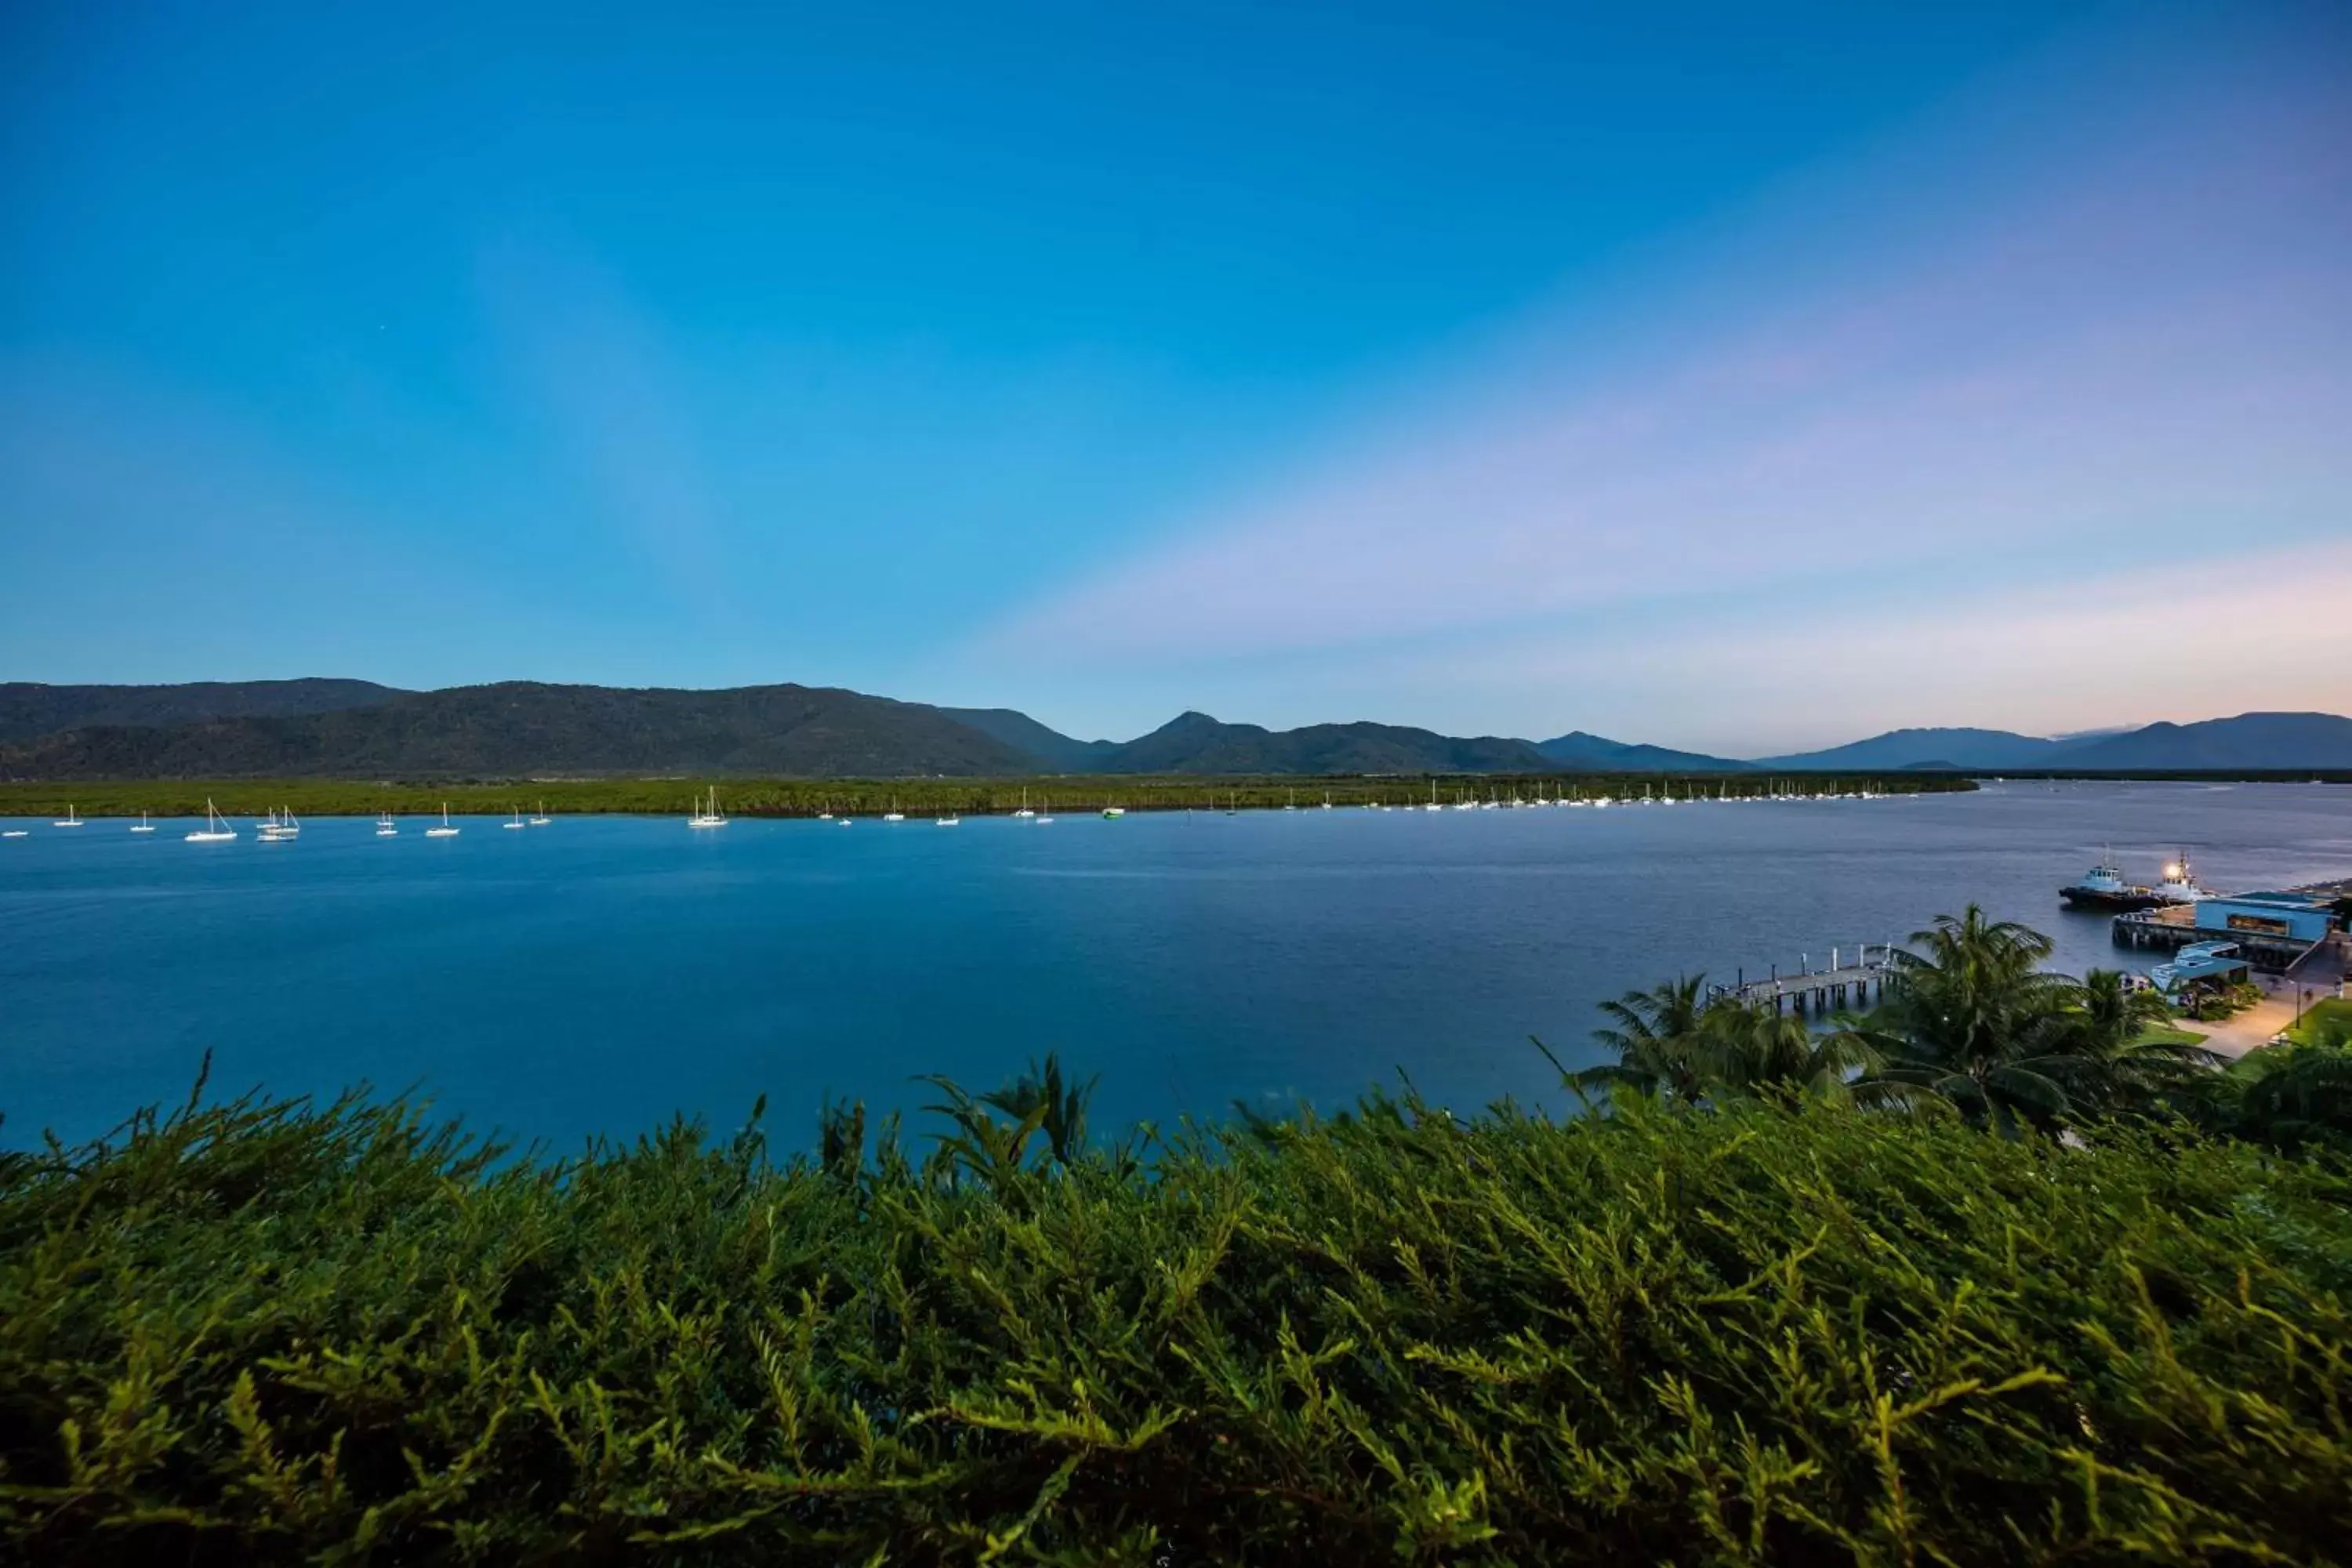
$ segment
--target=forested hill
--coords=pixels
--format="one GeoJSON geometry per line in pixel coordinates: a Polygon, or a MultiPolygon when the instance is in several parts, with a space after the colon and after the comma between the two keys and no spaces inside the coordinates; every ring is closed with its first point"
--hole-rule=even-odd
{"type": "Polygon", "coordinates": [[[2254,713],[2185,725],[2165,723],[2059,742],[2001,731],[1906,729],[1825,752],[1747,762],[1571,732],[1539,742],[1503,736],[1454,737],[1424,729],[1358,721],[1277,731],[1191,711],[1129,742],[1073,739],[1015,710],[946,708],[791,683],[707,690],[506,682],[417,693],[346,679],[162,686],[0,685],[0,779],[43,780],[291,776],[381,778],[707,774],[836,777],[973,776],[1050,773],[1371,774],[1893,770],[2136,772],[2352,769],[2352,719],[2322,713],[2254,713]]]}
{"type": "Polygon", "coordinates": [[[840,690],[788,684],[714,690],[637,689],[514,682],[395,696],[373,706],[290,716],[244,716],[161,727],[100,725],[0,749],[0,774],[20,778],[311,776],[515,776],[564,773],[763,773],[824,776],[1012,773],[1034,769],[1032,757],[931,708],[840,690]]]}
{"type": "MultiPolygon", "coordinates": [[[[815,776],[982,775],[1045,773],[1540,773],[1562,767],[1525,741],[1496,737],[1454,738],[1418,729],[1360,722],[1276,731],[1191,712],[1130,742],[1073,740],[1013,710],[950,710],[846,691],[788,684],[714,690],[637,689],[512,682],[420,693],[370,688],[373,700],[352,703],[314,692],[315,711],[289,710],[286,698],[265,692],[262,712],[223,712],[226,699],[185,700],[196,721],[173,721],[169,689],[17,689],[133,693],[119,700],[16,698],[15,743],[0,745],[0,777],[25,779],[719,773],[815,776]],[[68,716],[66,725],[25,737],[42,714],[68,716]]],[[[364,683],[287,682],[284,687],[325,688],[364,683]]]]}
{"type": "Polygon", "coordinates": [[[2187,771],[2253,772],[2296,769],[2334,770],[2352,768],[2352,719],[2320,712],[2255,712],[2186,724],[2165,722],[2061,741],[1980,729],[1905,729],[1825,751],[1765,759],[1765,765],[1800,770],[1863,771],[1930,767],[1991,772],[2061,771],[2084,773],[2187,771]]]}
{"type": "Polygon", "coordinates": [[[1305,774],[1545,772],[1555,766],[1528,742],[1497,737],[1452,738],[1424,730],[1365,722],[1313,725],[1278,732],[1250,724],[1227,724],[1200,712],[1188,712],[1158,730],[1116,749],[1097,764],[1099,771],[1122,773],[1271,773],[1305,774]]]}
{"type": "Polygon", "coordinates": [[[244,682],[198,682],[171,685],[49,685],[27,682],[0,682],[0,746],[18,745],[66,731],[101,727],[158,728],[233,718],[269,718],[300,716],[382,704],[405,693],[367,680],[311,678],[244,682]]]}

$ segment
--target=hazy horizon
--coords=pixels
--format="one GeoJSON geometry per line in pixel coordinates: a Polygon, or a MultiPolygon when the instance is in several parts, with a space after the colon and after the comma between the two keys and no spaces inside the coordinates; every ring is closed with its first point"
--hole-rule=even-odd
{"type": "Polygon", "coordinates": [[[1189,708],[1276,729],[1361,718],[1461,734],[1594,733],[1722,756],[1769,756],[1938,724],[2050,734],[2273,710],[2352,711],[2352,16],[2336,5],[1989,5],[1935,14],[1722,5],[1653,21],[1609,8],[1475,14],[1409,5],[1111,16],[1085,7],[617,12],[427,5],[381,17],[277,5],[75,7],[35,0],[0,16],[8,230],[0,242],[0,678],[70,682],[256,679],[352,668],[408,689],[512,679],[708,687],[795,680],[945,705],[1013,707],[1076,736],[1131,737],[1189,708]]]}

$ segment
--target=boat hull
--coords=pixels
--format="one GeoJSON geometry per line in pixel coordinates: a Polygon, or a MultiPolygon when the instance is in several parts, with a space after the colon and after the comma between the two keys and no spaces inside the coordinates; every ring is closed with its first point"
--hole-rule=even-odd
{"type": "Polygon", "coordinates": [[[2170,901],[2146,889],[2133,889],[2117,890],[2072,886],[2061,889],[2060,898],[2067,908],[2107,911],[2131,911],[2158,907],[2170,901]]]}

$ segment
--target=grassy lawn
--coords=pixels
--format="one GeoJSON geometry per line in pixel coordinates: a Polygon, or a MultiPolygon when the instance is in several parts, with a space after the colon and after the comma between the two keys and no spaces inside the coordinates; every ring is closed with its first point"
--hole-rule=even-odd
{"type": "Polygon", "coordinates": [[[2352,1044],[2352,999],[2342,1000],[2330,998],[2312,1005],[2305,1010],[2301,1022],[2287,1032],[2296,1043],[2339,1045],[2352,1044]]]}
{"type": "Polygon", "coordinates": [[[2150,1025],[2142,1030],[2138,1037],[2138,1043],[2146,1045],[2176,1045],[2191,1046],[2203,1044],[2208,1037],[2205,1034],[2170,1025],[2150,1025]]]}

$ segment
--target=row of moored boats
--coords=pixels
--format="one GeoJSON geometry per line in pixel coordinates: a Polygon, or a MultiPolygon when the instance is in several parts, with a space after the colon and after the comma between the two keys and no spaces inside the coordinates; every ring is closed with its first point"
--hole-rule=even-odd
{"type": "MultiPolygon", "coordinates": [[[[255,825],[255,837],[260,842],[285,842],[299,838],[302,825],[290,808],[273,808],[255,825]]],[[[232,842],[241,837],[241,831],[231,819],[221,815],[209,796],[205,804],[205,826],[184,834],[185,841],[194,843],[232,842]]],[[[425,827],[425,837],[444,838],[457,837],[463,829],[450,821],[447,805],[444,802],[439,824],[425,827]]],[[[544,814],[543,802],[540,812],[526,819],[517,807],[513,819],[500,826],[512,829],[548,826],[551,819],[544,814]]],[[[380,816],[375,824],[376,837],[399,837],[399,824],[388,812],[380,816]]],[[[53,827],[81,828],[88,824],[70,805],[67,816],[53,821],[53,827]]],[[[134,835],[152,834],[157,830],[148,813],[142,811],[141,820],[128,828],[134,835]]],[[[28,829],[0,830],[0,837],[19,838],[26,837],[28,829]]]]}
{"type": "MultiPolygon", "coordinates": [[[[1885,798],[1872,790],[1807,792],[1778,786],[1768,792],[1733,794],[1722,785],[1714,795],[1691,784],[1678,795],[1671,781],[1662,790],[1645,784],[1642,794],[1501,795],[1491,789],[1483,798],[1469,790],[1457,790],[1451,800],[1442,800],[1433,783],[1427,802],[1366,802],[1364,810],[1457,811],[1549,807],[1586,808],[1885,798]]],[[[290,808],[276,808],[255,825],[256,838],[269,843],[299,838],[302,826],[290,808]]],[[[205,826],[184,835],[188,842],[225,842],[237,840],[241,832],[207,800],[205,826]]],[[[730,821],[720,807],[716,790],[697,797],[686,825],[696,831],[723,827],[730,821]]],[[[1024,790],[1021,805],[1010,816],[1045,826],[1055,823],[1049,801],[1043,811],[1031,806],[1024,790]]],[[[551,824],[541,801],[539,811],[526,818],[519,806],[502,827],[517,831],[551,824]]],[[[463,830],[452,822],[445,802],[439,824],[426,827],[425,837],[454,837],[463,830]]],[[[379,837],[397,837],[402,829],[388,812],[378,818],[374,831],[379,837]]],[[[828,807],[818,812],[819,818],[848,826],[856,818],[849,813],[836,814],[828,807]]],[[[86,825],[70,805],[67,816],[53,822],[59,828],[78,828],[86,825]]],[[[895,799],[879,819],[889,824],[908,820],[895,799]]],[[[938,826],[960,826],[961,816],[951,809],[933,818],[938,826]]],[[[1099,814],[1108,820],[1124,817],[1126,808],[1106,804],[1099,814]]],[[[140,822],[129,830],[136,835],[156,831],[143,811],[140,822]]],[[[21,838],[27,830],[8,828],[0,837],[21,838]]],[[[2112,869],[2104,866],[2093,873],[2091,882],[2112,869]]],[[[1336,808],[1328,793],[1319,809],[1336,808]]],[[[1282,809],[1299,810],[1295,795],[1282,809]]],[[[1229,816],[1238,809],[1237,803],[1224,808],[1229,816]]]]}
{"type": "Polygon", "coordinates": [[[2198,884],[2186,850],[2181,850],[2164,867],[2162,879],[2153,884],[2131,884],[2106,853],[2078,882],[2060,889],[2061,901],[2070,908],[2121,911],[2131,911],[2160,907],[2193,903],[2215,896],[2198,884]]]}

